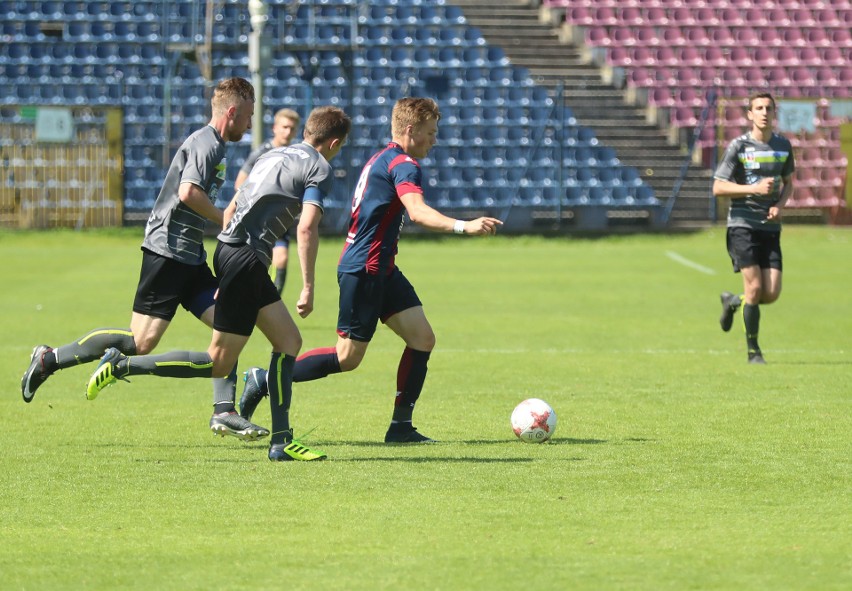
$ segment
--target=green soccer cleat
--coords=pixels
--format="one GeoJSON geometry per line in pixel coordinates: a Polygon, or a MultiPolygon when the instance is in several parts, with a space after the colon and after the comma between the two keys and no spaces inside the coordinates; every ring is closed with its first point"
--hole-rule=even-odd
{"type": "Polygon", "coordinates": [[[328,457],[325,453],[317,450],[312,450],[297,440],[286,443],[275,444],[271,444],[268,454],[269,461],[313,461],[324,460],[328,457]]]}
{"type": "Polygon", "coordinates": [[[103,389],[121,379],[125,381],[130,381],[122,376],[117,375],[116,370],[117,363],[128,358],[115,348],[108,348],[105,353],[95,371],[88,382],[86,395],[88,400],[94,400],[103,389]]]}

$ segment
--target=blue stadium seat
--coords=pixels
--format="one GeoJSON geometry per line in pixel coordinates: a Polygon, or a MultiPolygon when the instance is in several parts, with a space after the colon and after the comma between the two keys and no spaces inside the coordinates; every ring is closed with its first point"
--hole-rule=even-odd
{"type": "Polygon", "coordinates": [[[610,189],[599,185],[594,185],[589,187],[589,199],[590,203],[605,205],[610,204],[612,200],[610,189]]]}
{"type": "Polygon", "coordinates": [[[636,202],[641,205],[657,205],[660,203],[655,196],[653,188],[647,185],[643,184],[635,188],[636,202]]]}

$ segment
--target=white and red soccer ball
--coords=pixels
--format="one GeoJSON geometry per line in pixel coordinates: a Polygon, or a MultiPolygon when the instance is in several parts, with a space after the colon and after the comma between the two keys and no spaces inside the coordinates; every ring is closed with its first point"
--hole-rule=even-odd
{"type": "Polygon", "coordinates": [[[556,413],[548,403],[540,399],[530,398],[517,405],[511,416],[511,425],[516,436],[523,441],[529,443],[541,443],[547,441],[553,436],[557,423],[556,413]]]}

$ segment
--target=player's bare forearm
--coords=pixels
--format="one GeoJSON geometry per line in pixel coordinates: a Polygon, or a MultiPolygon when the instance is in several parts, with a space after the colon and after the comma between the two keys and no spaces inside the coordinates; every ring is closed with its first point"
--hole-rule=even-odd
{"type": "Polygon", "coordinates": [[[478,235],[493,234],[502,222],[496,218],[486,217],[481,217],[474,220],[464,221],[448,217],[427,205],[423,200],[422,195],[415,193],[407,193],[400,198],[404,205],[411,221],[429,230],[443,232],[452,232],[478,235]]]}
{"type": "Polygon", "coordinates": [[[729,181],[715,178],[712,189],[713,195],[717,197],[724,197],[732,199],[746,198],[753,195],[764,196],[769,195],[773,190],[776,181],[773,177],[762,178],[758,183],[751,185],[742,185],[729,181]]]}
{"type": "Polygon", "coordinates": [[[784,207],[787,201],[792,194],[794,187],[792,177],[788,176],[783,179],[783,188],[778,202],[776,206],[780,208],[784,207]]]}
{"type": "Polygon", "coordinates": [[[179,198],[182,203],[197,213],[221,227],[223,222],[223,213],[210,200],[207,193],[192,183],[182,183],[179,188],[179,198]]]}
{"type": "Polygon", "coordinates": [[[319,233],[318,229],[322,214],[319,208],[310,204],[306,204],[303,210],[297,230],[297,237],[298,253],[302,272],[303,288],[297,306],[297,311],[303,319],[312,312],[313,306],[315,279],[315,268],[319,245],[319,233]]]}

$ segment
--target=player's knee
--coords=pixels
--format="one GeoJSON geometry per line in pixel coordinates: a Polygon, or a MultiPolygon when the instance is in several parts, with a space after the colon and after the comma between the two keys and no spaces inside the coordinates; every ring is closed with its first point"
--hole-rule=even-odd
{"type": "Polygon", "coordinates": [[[423,335],[422,348],[419,350],[427,351],[431,352],[435,347],[436,343],[436,337],[433,331],[429,330],[426,334],[423,335]]]}
{"type": "Polygon", "coordinates": [[[340,368],[342,372],[347,372],[355,370],[360,364],[363,358],[363,357],[355,355],[350,355],[348,356],[343,356],[338,358],[340,368]]]}
{"type": "Polygon", "coordinates": [[[273,349],[294,357],[298,357],[303,345],[303,341],[301,335],[297,334],[295,335],[290,335],[273,344],[273,349]]]}
{"type": "Polygon", "coordinates": [[[780,291],[776,292],[765,292],[762,296],[761,303],[766,304],[770,304],[775,302],[779,299],[780,295],[780,291]]]}
{"type": "Polygon", "coordinates": [[[136,350],[136,355],[146,355],[152,352],[156,347],[158,343],[158,339],[147,338],[135,336],[134,338],[136,350]]]}
{"type": "Polygon", "coordinates": [[[436,342],[436,337],[433,331],[431,330],[424,331],[407,340],[406,345],[411,348],[420,351],[430,352],[435,348],[436,342]]]}

